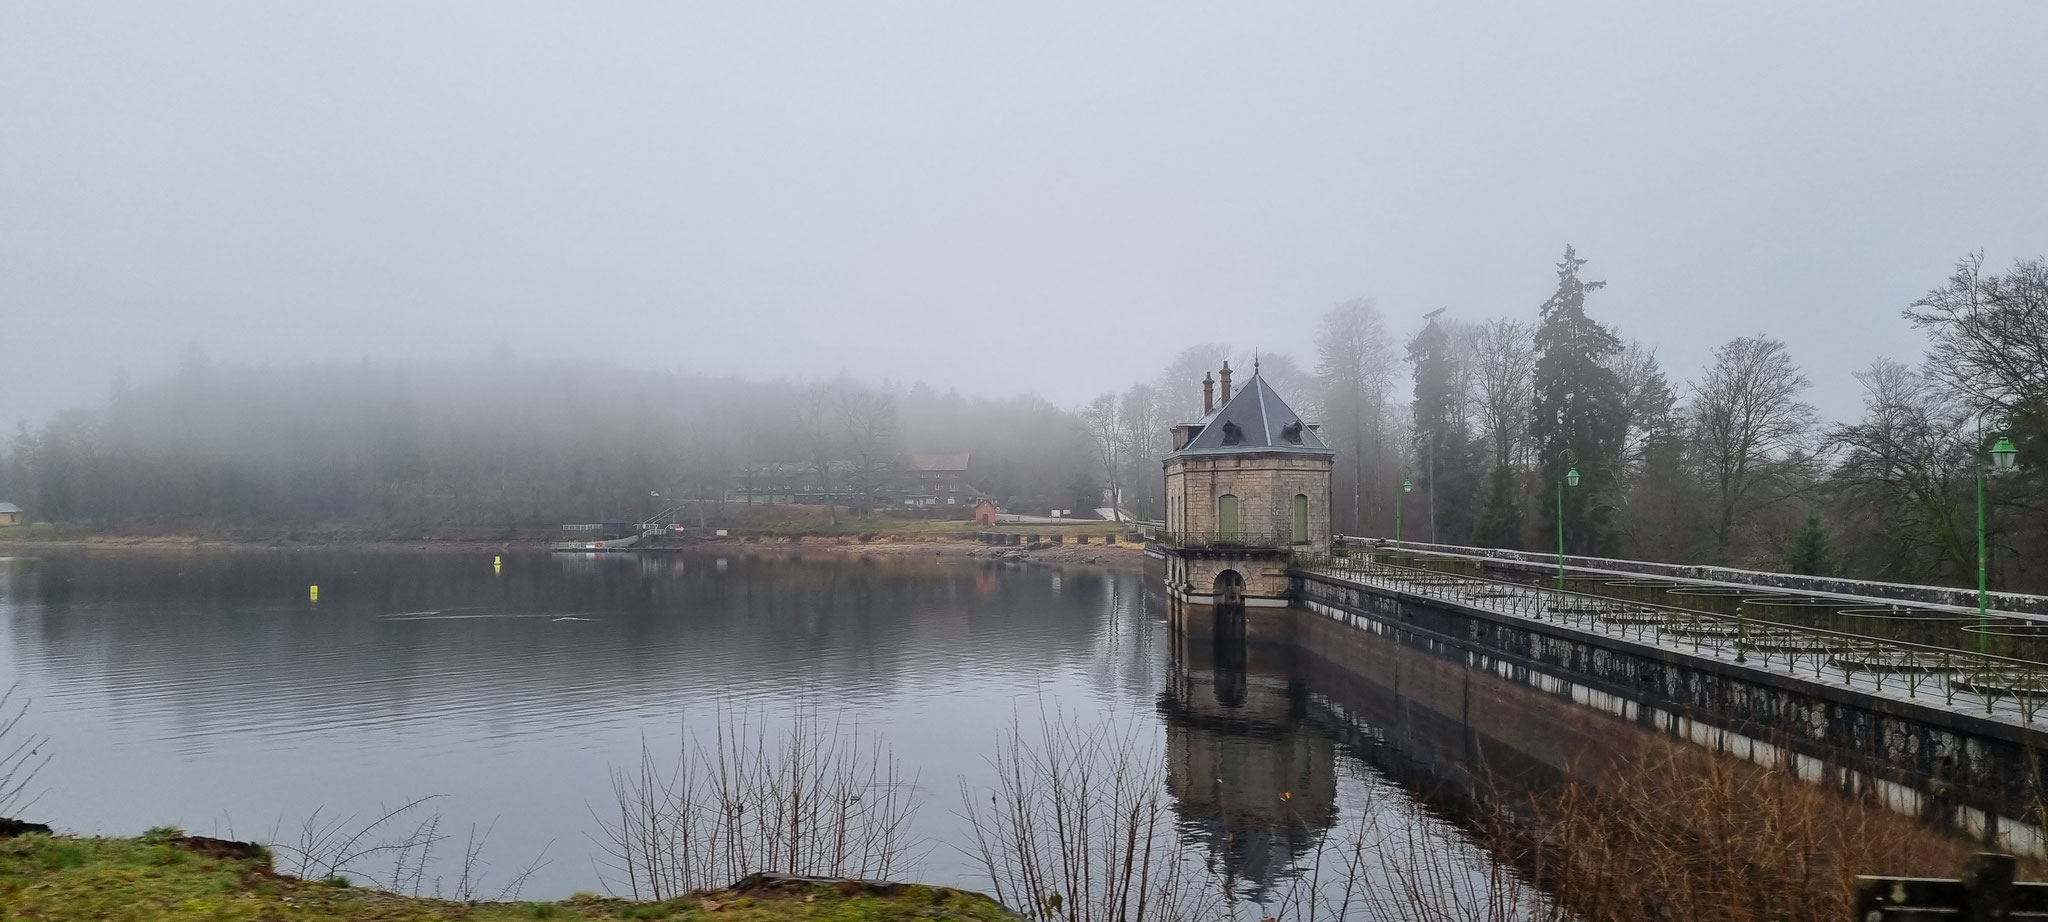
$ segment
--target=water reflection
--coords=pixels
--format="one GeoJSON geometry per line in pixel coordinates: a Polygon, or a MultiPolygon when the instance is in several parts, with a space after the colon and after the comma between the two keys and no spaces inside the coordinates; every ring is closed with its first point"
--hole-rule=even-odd
{"type": "MultiPolygon", "coordinates": [[[[608,795],[607,766],[635,761],[642,743],[667,752],[723,703],[786,713],[801,705],[839,711],[887,740],[924,788],[920,833],[935,843],[954,843],[959,780],[984,777],[997,732],[1016,712],[1046,704],[1078,713],[1147,708],[1164,681],[1163,629],[1136,577],[1089,569],[1068,571],[830,555],[804,561],[766,555],[509,555],[498,569],[489,554],[234,553],[62,553],[0,563],[0,682],[22,681],[36,701],[32,718],[58,754],[40,810],[70,829],[129,833],[167,822],[210,833],[266,834],[321,807],[348,812],[445,792],[451,821],[498,822],[499,857],[516,865],[553,839],[552,862],[529,892],[555,896],[595,888],[585,842],[590,803],[608,795]]],[[[931,878],[966,883],[967,866],[951,846],[931,849],[931,878]]]]}
{"type": "Polygon", "coordinates": [[[471,713],[507,732],[558,732],[624,709],[673,703],[680,694],[745,694],[794,685],[828,688],[840,701],[875,701],[922,681],[935,662],[977,661],[996,669],[1005,664],[987,642],[994,634],[1058,660],[1087,653],[1103,614],[1126,589],[1104,575],[1077,577],[1057,591],[1039,574],[840,559],[809,563],[754,557],[552,556],[521,561],[499,576],[466,555],[326,557],[237,554],[206,562],[174,557],[127,558],[110,568],[79,558],[46,559],[8,594],[30,602],[14,621],[33,641],[20,651],[55,675],[52,697],[103,692],[125,721],[170,723],[158,731],[178,739],[252,728],[267,734],[296,735],[471,713]],[[320,602],[306,599],[307,586],[321,585],[320,602]]]}
{"type": "Polygon", "coordinates": [[[1160,774],[1187,837],[1227,886],[1256,903],[1270,903],[1322,844],[1376,815],[1403,823],[1436,822],[1349,754],[1358,724],[1332,719],[1346,685],[1320,678],[1306,656],[1266,649],[1221,656],[1202,639],[1172,647],[1163,601],[1134,575],[925,560],[759,555],[520,556],[458,553],[71,553],[0,562],[0,682],[22,681],[37,700],[32,718],[58,754],[40,811],[75,831],[129,833],[168,823],[211,834],[271,835],[321,808],[348,813],[444,792],[450,827],[498,822],[488,860],[516,869],[548,842],[550,860],[526,893],[551,898],[600,886],[591,868],[591,806],[609,796],[608,767],[635,762],[642,746],[673,753],[688,724],[736,702],[761,713],[835,709],[886,740],[920,785],[916,833],[932,845],[919,878],[986,887],[963,852],[960,788],[992,786],[990,756],[1005,725],[1041,710],[1135,716],[1166,761],[1160,774]]]}
{"type": "Polygon", "coordinates": [[[1174,667],[1157,707],[1165,722],[1168,785],[1186,833],[1208,851],[1224,875],[1252,900],[1264,900],[1338,822],[1336,745],[1309,721],[1309,692],[1288,648],[1245,648],[1206,639],[1177,642],[1174,667]]]}

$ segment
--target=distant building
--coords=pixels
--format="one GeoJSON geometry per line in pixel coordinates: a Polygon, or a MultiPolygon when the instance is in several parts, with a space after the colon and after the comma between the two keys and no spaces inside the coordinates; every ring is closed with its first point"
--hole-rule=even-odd
{"type": "Polygon", "coordinates": [[[740,474],[734,486],[727,491],[727,501],[748,504],[787,504],[802,503],[823,505],[825,496],[814,487],[819,479],[812,467],[792,462],[749,463],[740,474]]]}
{"type": "Polygon", "coordinates": [[[25,513],[20,507],[12,503],[0,502],[0,526],[14,525],[21,524],[25,518],[25,513]]]}
{"type": "Polygon", "coordinates": [[[973,512],[973,522],[982,525],[993,525],[997,523],[998,508],[992,500],[982,500],[976,503],[973,512]]]}
{"type": "Polygon", "coordinates": [[[971,507],[979,497],[977,492],[967,482],[970,452],[913,454],[908,468],[900,479],[901,505],[916,507],[961,507],[971,507]]]}
{"type": "Polygon", "coordinates": [[[745,504],[846,505],[949,519],[968,519],[976,502],[986,497],[968,484],[969,452],[915,454],[889,465],[887,472],[868,494],[855,487],[857,465],[851,460],[835,459],[827,463],[822,477],[816,463],[780,462],[751,464],[738,473],[734,485],[725,492],[728,501],[745,504]]]}

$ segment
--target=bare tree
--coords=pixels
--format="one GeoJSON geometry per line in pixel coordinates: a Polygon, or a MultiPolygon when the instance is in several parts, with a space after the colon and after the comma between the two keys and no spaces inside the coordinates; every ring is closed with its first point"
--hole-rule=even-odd
{"type": "Polygon", "coordinates": [[[1477,423],[1496,465],[1510,467],[1520,465],[1526,456],[1533,388],[1531,383],[1536,356],[1532,325],[1518,320],[1494,317],[1479,324],[1470,331],[1477,423]]]}
{"type": "Polygon", "coordinates": [[[837,526],[836,507],[832,500],[832,472],[838,453],[841,431],[834,423],[831,385],[815,382],[805,390],[797,412],[799,424],[804,436],[806,452],[815,477],[818,489],[824,498],[829,524],[837,526]]]}
{"type": "Polygon", "coordinates": [[[1980,407],[1996,406],[2037,414],[2036,426],[2048,427],[2048,259],[2019,260],[2006,275],[1984,274],[1981,252],[1961,260],[1946,287],[1930,291],[1904,312],[1916,327],[1927,331],[1932,341],[1927,368],[1980,407]]]}
{"type": "Polygon", "coordinates": [[[1166,427],[1160,417],[1160,394],[1153,386],[1141,383],[1133,386],[1120,399],[1118,413],[1123,452],[1128,472],[1123,480],[1137,496],[1140,515],[1149,519],[1159,517],[1155,503],[1159,492],[1163,487],[1163,475],[1159,466],[1165,444],[1166,427]]]}
{"type": "Polygon", "coordinates": [[[1673,433],[1676,400],[1658,361],[1655,349],[1631,339],[1609,364],[1622,384],[1624,424],[1622,462],[1625,475],[1639,472],[1655,443],[1673,433]]]}
{"type": "Polygon", "coordinates": [[[1090,433],[1098,461],[1102,466],[1113,507],[1121,502],[1120,476],[1123,460],[1124,432],[1120,421],[1118,399],[1114,393],[1104,393],[1082,409],[1081,416],[1090,433]]]}
{"type": "Polygon", "coordinates": [[[1795,454],[1799,439],[1812,431],[1816,412],[1799,398],[1809,384],[1780,341],[1759,335],[1737,338],[1719,347],[1702,380],[1694,384],[1690,413],[1691,442],[1706,485],[1716,500],[1716,516],[1711,526],[1718,558],[1725,564],[1740,518],[1780,498],[1766,494],[1763,489],[1780,463],[1795,454]]]}
{"type": "Polygon", "coordinates": [[[890,475],[900,468],[896,408],[894,398],[886,392],[846,382],[836,388],[836,403],[846,447],[849,484],[863,514],[872,513],[876,496],[885,489],[890,475]]]}
{"type": "Polygon", "coordinates": [[[1162,372],[1156,384],[1161,400],[1161,412],[1167,426],[1194,421],[1202,415],[1199,385],[1205,374],[1216,370],[1231,355],[1228,346],[1222,343],[1202,343],[1184,349],[1162,372]]]}
{"type": "Polygon", "coordinates": [[[1319,378],[1323,386],[1323,406],[1336,438],[1349,444],[1351,465],[1350,527],[1361,528],[1365,521],[1365,498],[1369,493],[1377,500],[1381,490],[1368,486],[1381,479],[1372,474],[1382,466],[1388,435],[1388,395],[1397,361],[1395,350],[1387,337],[1383,321],[1374,303],[1361,297],[1339,305],[1324,314],[1317,339],[1319,378]]]}
{"type": "Polygon", "coordinates": [[[1854,501],[1843,505],[1860,526],[1852,534],[1879,536],[1887,548],[1860,556],[1879,562],[1874,575],[1902,581],[1938,577],[1961,580],[1974,569],[1974,532],[1965,512],[1972,460],[1968,415],[1960,398],[1909,368],[1887,358],[1856,374],[1864,388],[1864,413],[1860,422],[1835,426],[1829,438],[1847,450],[1835,474],[1854,501]]]}

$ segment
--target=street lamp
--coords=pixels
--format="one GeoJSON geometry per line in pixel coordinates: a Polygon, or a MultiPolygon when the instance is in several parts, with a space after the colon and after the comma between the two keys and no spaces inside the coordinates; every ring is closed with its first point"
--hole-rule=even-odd
{"type": "Polygon", "coordinates": [[[1557,490],[1557,545],[1558,579],[1561,588],[1565,573],[1564,506],[1564,494],[1566,486],[1577,487],[1581,479],[1580,473],[1576,466],[1576,454],[1572,449],[1566,448],[1560,457],[1561,461],[1569,458],[1567,470],[1561,480],[1557,490]]]}
{"type": "MultiPolygon", "coordinates": [[[[1980,654],[1985,652],[1988,636],[1988,541],[1985,495],[1986,464],[1983,455],[1978,455],[1976,466],[1978,607],[1980,619],[1979,644],[1980,654]]],[[[2008,436],[2002,434],[1988,450],[1991,471],[2001,473],[2013,469],[2017,461],[2017,448],[2008,436]]],[[[1995,427],[2003,430],[2007,424],[2001,419],[1995,427]]],[[[1980,431],[1978,443],[1981,448],[1985,436],[1980,431]]]]}
{"type": "Polygon", "coordinates": [[[1404,473],[1400,494],[1396,496],[1395,546],[1397,550],[1401,549],[1402,543],[1401,537],[1402,529],[1402,500],[1401,495],[1412,492],[1412,480],[1404,473]]]}

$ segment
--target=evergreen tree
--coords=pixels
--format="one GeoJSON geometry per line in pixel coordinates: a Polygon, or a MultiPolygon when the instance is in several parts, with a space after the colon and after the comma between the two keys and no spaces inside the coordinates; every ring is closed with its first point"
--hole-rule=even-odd
{"type": "Polygon", "coordinates": [[[1491,468],[1487,474],[1473,526],[1471,543],[1484,547],[1514,548],[1521,545],[1524,528],[1524,521],[1515,486],[1515,471],[1504,462],[1491,468]]]}
{"type": "Polygon", "coordinates": [[[1832,576],[1838,573],[1840,568],[1826,529],[1817,511],[1810,511],[1805,523],[1791,541],[1786,558],[1786,567],[1789,572],[1800,574],[1820,576],[1832,576]]]}
{"type": "Polygon", "coordinates": [[[1408,343],[1408,357],[1414,369],[1413,436],[1414,481],[1427,492],[1431,541],[1463,545],[1472,537],[1480,478],[1469,428],[1457,352],[1451,337],[1433,314],[1423,329],[1408,343]]]}
{"type": "MultiPolygon", "coordinates": [[[[1536,333],[1535,404],[1531,433],[1538,450],[1547,492],[1558,489],[1569,466],[1575,465],[1582,476],[1579,486],[1564,490],[1563,502],[1567,548],[1571,553],[1614,554],[1618,536],[1614,522],[1626,420],[1623,384],[1610,365],[1621,344],[1610,330],[1585,315],[1585,295],[1604,287],[1604,281],[1583,281],[1578,274],[1584,262],[1569,245],[1558,267],[1558,288],[1542,306],[1540,323],[1536,333]]],[[[1546,530],[1556,528],[1557,503],[1555,497],[1541,505],[1546,530]]]]}

